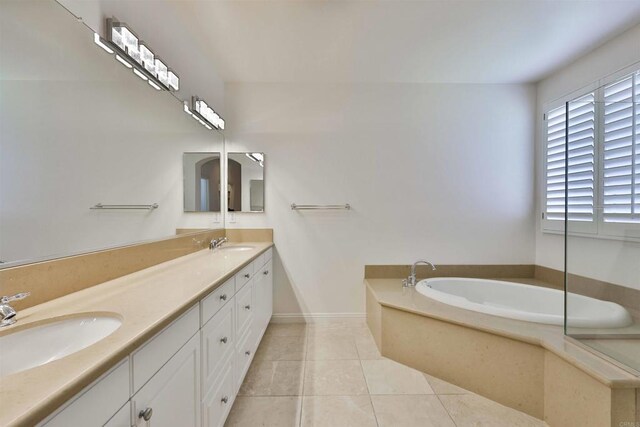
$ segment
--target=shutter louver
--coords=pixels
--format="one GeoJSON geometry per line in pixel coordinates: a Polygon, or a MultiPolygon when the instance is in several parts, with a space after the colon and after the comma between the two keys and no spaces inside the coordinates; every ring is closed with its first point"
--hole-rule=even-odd
{"type": "Polygon", "coordinates": [[[603,220],[607,222],[640,223],[640,110],[638,106],[640,99],[640,73],[635,73],[604,88],[603,183],[603,220]]]}
{"type": "Polygon", "coordinates": [[[565,106],[550,111],[547,116],[546,186],[546,220],[564,220],[565,206],[565,151],[568,143],[568,171],[566,175],[568,179],[568,219],[572,221],[594,221],[595,145],[595,96],[593,92],[569,103],[568,110],[569,115],[568,142],[565,140],[566,122],[566,110],[565,106]]]}

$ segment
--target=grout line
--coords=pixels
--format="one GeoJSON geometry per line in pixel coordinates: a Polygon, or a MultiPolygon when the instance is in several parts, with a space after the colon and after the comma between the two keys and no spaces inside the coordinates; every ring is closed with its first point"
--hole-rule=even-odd
{"type": "MultiPolygon", "coordinates": [[[[380,423],[379,423],[374,405],[372,399],[372,397],[367,379],[362,362],[362,359],[359,358],[359,361],[360,365],[367,389],[367,394],[369,398],[369,400],[376,424],[379,427],[380,427],[380,423]]],[[[358,350],[356,345],[356,350],[358,354],[359,357],[360,355],[358,350]]],[[[354,338],[354,342],[355,344],[355,340],[354,338]]]]}
{"type": "Polygon", "coordinates": [[[446,406],[442,401],[440,397],[440,395],[436,394],[435,395],[442,406],[445,410],[447,414],[451,420],[454,425],[457,426],[457,424],[453,418],[451,414],[446,406]]]}
{"type": "Polygon", "coordinates": [[[305,329],[305,334],[303,335],[304,341],[304,352],[303,363],[302,382],[302,386],[300,392],[300,411],[298,421],[298,427],[302,427],[302,421],[304,404],[305,396],[305,381],[307,370],[307,360],[308,332],[306,326],[305,329]]]}

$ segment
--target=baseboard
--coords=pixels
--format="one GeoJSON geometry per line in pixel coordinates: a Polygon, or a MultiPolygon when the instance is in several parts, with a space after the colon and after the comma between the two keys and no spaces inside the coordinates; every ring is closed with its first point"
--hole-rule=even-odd
{"type": "Polygon", "coordinates": [[[366,318],[366,313],[280,313],[276,314],[273,314],[270,323],[320,323],[324,322],[355,321],[364,321],[366,318]]]}

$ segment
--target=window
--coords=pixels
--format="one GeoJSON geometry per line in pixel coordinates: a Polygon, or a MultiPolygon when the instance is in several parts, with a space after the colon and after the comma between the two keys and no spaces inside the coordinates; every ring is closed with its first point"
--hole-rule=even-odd
{"type": "Polygon", "coordinates": [[[640,100],[640,71],[604,88],[603,157],[603,221],[608,222],[631,222],[640,223],[640,108],[636,108],[640,100]]]}
{"type": "Polygon", "coordinates": [[[546,147],[545,155],[544,230],[561,230],[564,218],[566,196],[568,218],[572,232],[631,237],[640,237],[640,71],[636,71],[571,100],[565,104],[549,110],[545,115],[546,147]]]}
{"type": "Polygon", "coordinates": [[[565,161],[568,160],[568,214],[569,220],[578,221],[594,221],[595,148],[595,95],[591,93],[568,104],[569,121],[568,128],[566,120],[567,106],[563,106],[549,112],[547,116],[546,191],[546,218],[550,220],[564,220],[565,190],[565,161]],[[567,157],[565,136],[567,129],[569,153],[567,157]]]}

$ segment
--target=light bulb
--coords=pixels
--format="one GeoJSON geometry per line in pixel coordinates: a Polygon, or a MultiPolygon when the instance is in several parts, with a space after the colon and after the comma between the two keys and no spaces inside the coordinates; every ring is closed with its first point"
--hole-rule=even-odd
{"type": "Polygon", "coordinates": [[[128,68],[132,68],[132,65],[127,61],[120,56],[121,55],[116,54],[115,58],[126,67],[128,68]]]}
{"type": "Polygon", "coordinates": [[[101,37],[97,34],[99,33],[94,33],[94,40],[95,44],[96,44],[109,53],[113,55],[114,51],[104,43],[103,44],[101,37]]]}

